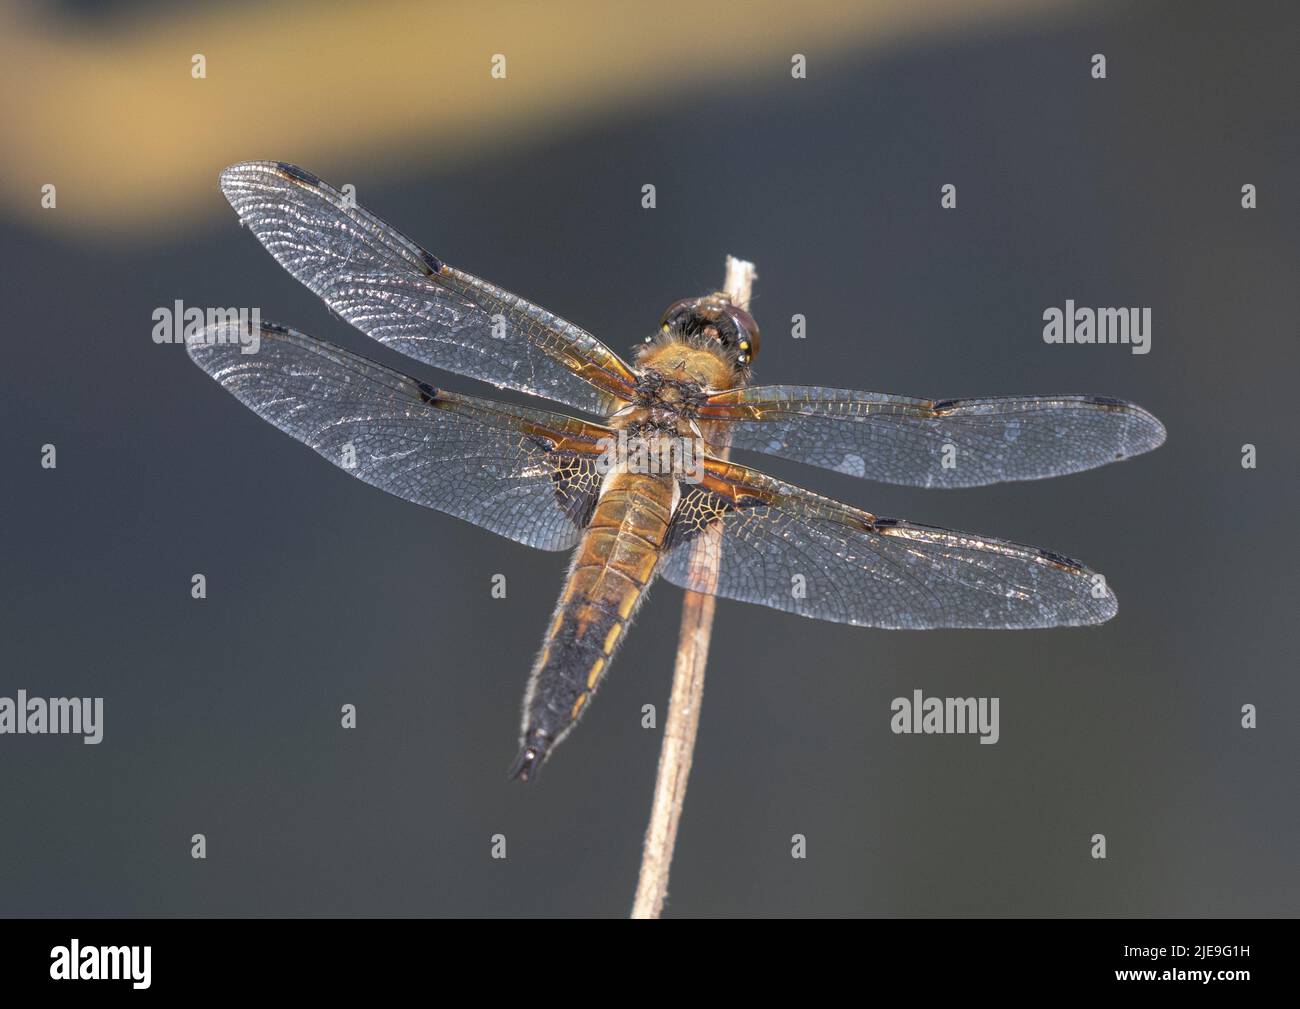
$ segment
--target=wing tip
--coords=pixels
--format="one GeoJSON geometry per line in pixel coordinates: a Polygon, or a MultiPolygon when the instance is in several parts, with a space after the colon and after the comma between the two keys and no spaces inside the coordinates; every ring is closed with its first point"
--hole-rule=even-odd
{"type": "Polygon", "coordinates": [[[221,170],[218,176],[218,184],[226,198],[233,203],[234,192],[242,180],[247,180],[250,176],[269,175],[315,188],[323,188],[325,183],[313,173],[289,162],[276,160],[248,160],[231,164],[221,170]]]}
{"type": "Polygon", "coordinates": [[[1095,608],[1095,612],[1089,614],[1089,618],[1083,621],[1083,626],[1095,626],[1107,623],[1118,615],[1118,600],[1113,591],[1107,585],[1105,597],[1096,601],[1100,604],[1095,608]]]}
{"type": "Polygon", "coordinates": [[[1083,579],[1085,595],[1072,605],[1069,617],[1063,620],[1051,620],[1044,622],[1043,627],[1072,626],[1090,626],[1105,623],[1118,613],[1118,600],[1107,579],[1078,560],[1056,552],[1036,547],[1040,561],[1072,577],[1083,579]]]}
{"type": "Polygon", "coordinates": [[[230,164],[221,170],[218,177],[219,183],[224,189],[227,184],[240,176],[247,175],[252,173],[265,171],[277,164],[277,162],[262,160],[247,160],[230,164]]]}
{"type": "Polygon", "coordinates": [[[1149,451],[1159,447],[1164,444],[1167,438],[1167,429],[1163,423],[1153,414],[1139,407],[1137,409],[1141,410],[1145,418],[1149,419],[1152,429],[1150,443],[1143,451],[1149,451]]]}
{"type": "Polygon", "coordinates": [[[1136,428],[1133,432],[1133,436],[1125,438],[1122,448],[1115,456],[1115,461],[1131,458],[1153,450],[1165,443],[1167,436],[1167,430],[1161,421],[1149,410],[1133,402],[1105,396],[1091,396],[1086,399],[1091,404],[1104,410],[1121,414],[1129,418],[1136,428]]]}
{"type": "Polygon", "coordinates": [[[1099,405],[1118,410],[1131,416],[1134,420],[1142,423],[1144,437],[1138,440],[1133,449],[1124,456],[1126,458],[1142,454],[1158,447],[1164,443],[1167,437],[1167,430],[1162,422],[1149,410],[1133,402],[1121,400],[1111,400],[1105,397],[1095,397],[1099,405]]]}
{"type": "MultiPolygon", "coordinates": [[[[1044,622],[1043,627],[1095,626],[1103,624],[1114,618],[1118,612],[1118,599],[1109,582],[1104,575],[1068,558],[1061,558],[1069,563],[1071,574],[1084,580],[1083,595],[1072,605],[1067,619],[1044,622]]],[[[1059,556],[1043,550],[1045,555],[1055,563],[1059,556]]]]}
{"type": "Polygon", "coordinates": [[[263,340],[285,337],[303,338],[290,328],[276,322],[259,320],[255,327],[252,320],[241,318],[217,321],[207,325],[197,334],[187,335],[184,341],[187,354],[200,367],[208,370],[206,362],[217,353],[233,352],[243,356],[256,355],[263,340]]]}

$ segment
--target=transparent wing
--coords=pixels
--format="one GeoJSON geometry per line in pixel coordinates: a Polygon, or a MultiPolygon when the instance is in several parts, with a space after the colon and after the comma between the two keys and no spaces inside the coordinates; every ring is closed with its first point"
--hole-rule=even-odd
{"type": "Polygon", "coordinates": [[[708,460],[703,482],[683,490],[659,573],[681,587],[824,620],[884,628],[1040,628],[1101,623],[1116,614],[1117,602],[1102,578],[1076,561],[1040,549],[982,536],[873,516],[736,464],[708,460]],[[720,532],[720,563],[714,575],[706,565],[705,530],[720,532]]]}
{"type": "Polygon", "coordinates": [[[303,169],[280,162],[256,161],[232,165],[220,174],[221,189],[242,220],[284,268],[321,298],[335,312],[370,337],[421,362],[496,385],[551,399],[591,413],[606,414],[616,400],[629,397],[634,376],[619,357],[585,331],[517,296],[445,264],[392,227],[303,169]]]}
{"type": "Polygon", "coordinates": [[[274,324],[263,324],[255,335],[259,346],[254,354],[241,351],[252,335],[247,327],[224,323],[210,327],[187,348],[193,361],[254,412],[359,479],[399,497],[458,517],[524,544],[549,551],[572,548],[589,517],[599,488],[595,443],[607,431],[579,420],[448,393],[326,343],[274,324]]]}
{"type": "Polygon", "coordinates": [[[889,483],[940,488],[971,487],[1006,481],[1030,480],[1077,472],[1150,451],[1164,442],[1166,430],[1154,416],[1134,404],[1102,397],[1077,395],[988,398],[932,401],[883,394],[794,386],[762,386],[720,393],[710,397],[700,416],[730,422],[733,447],[771,454],[855,476],[889,483]]]}

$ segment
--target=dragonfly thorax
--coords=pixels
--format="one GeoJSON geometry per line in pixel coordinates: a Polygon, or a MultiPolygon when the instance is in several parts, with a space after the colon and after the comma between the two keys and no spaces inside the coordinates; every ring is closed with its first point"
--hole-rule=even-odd
{"type": "Polygon", "coordinates": [[[680,404],[687,410],[702,403],[706,390],[719,391],[744,383],[745,371],[736,365],[734,357],[717,345],[698,345],[693,342],[668,336],[643,347],[637,357],[638,377],[637,391],[646,403],[680,404]]]}
{"type": "Polygon", "coordinates": [[[709,379],[719,376],[721,369],[718,362],[709,355],[676,344],[681,354],[665,344],[663,354],[652,358],[638,373],[631,413],[645,420],[668,427],[674,426],[676,422],[693,420],[708,397],[709,379]]]}

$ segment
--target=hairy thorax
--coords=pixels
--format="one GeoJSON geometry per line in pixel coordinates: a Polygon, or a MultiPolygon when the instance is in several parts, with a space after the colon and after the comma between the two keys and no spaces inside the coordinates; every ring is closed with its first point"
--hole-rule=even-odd
{"type": "Polygon", "coordinates": [[[676,341],[668,341],[644,348],[637,358],[638,377],[635,400],[611,419],[614,428],[686,436],[696,431],[695,419],[709,394],[734,387],[737,380],[736,370],[724,354],[709,348],[703,348],[676,341]]]}

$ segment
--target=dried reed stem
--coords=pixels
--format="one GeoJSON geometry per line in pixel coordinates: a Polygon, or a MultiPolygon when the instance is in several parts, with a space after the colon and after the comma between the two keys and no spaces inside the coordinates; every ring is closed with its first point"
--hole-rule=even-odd
{"type": "MultiPolygon", "coordinates": [[[[646,831],[641,868],[631,918],[659,918],[666,898],[670,868],[698,731],[704,680],[716,600],[710,593],[685,592],[676,663],[649,824],[646,831]]],[[[735,304],[748,308],[756,275],[754,264],[727,256],[725,290],[735,304]]],[[[695,540],[693,564],[708,564],[706,570],[716,582],[720,551],[720,530],[712,529],[695,540]]],[[[713,454],[725,458],[729,450],[722,432],[705,428],[703,432],[713,454]]]]}

